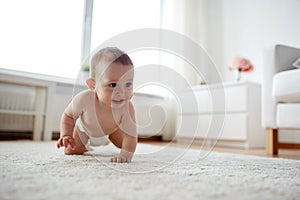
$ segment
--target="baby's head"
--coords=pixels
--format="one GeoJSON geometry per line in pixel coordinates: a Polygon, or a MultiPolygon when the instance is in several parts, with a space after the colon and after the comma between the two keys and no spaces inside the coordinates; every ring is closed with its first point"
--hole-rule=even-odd
{"type": "Polygon", "coordinates": [[[90,78],[94,79],[95,81],[98,77],[99,79],[103,73],[106,69],[106,68],[110,66],[111,63],[119,63],[123,65],[129,65],[133,66],[133,64],[129,56],[125,53],[119,49],[115,47],[107,47],[100,50],[92,56],[92,58],[90,62],[90,78]]]}
{"type": "Polygon", "coordinates": [[[93,55],[90,61],[90,69],[89,78],[87,81],[87,83],[90,89],[93,89],[94,87],[95,86],[91,87],[91,84],[89,80],[92,80],[93,82],[97,82],[102,76],[106,69],[113,63],[118,63],[124,65],[129,65],[133,67],[133,63],[129,56],[125,53],[119,49],[115,47],[107,47],[100,50],[93,55]]]}
{"type": "Polygon", "coordinates": [[[111,101],[129,100],[132,95],[132,85],[134,73],[133,72],[133,64],[129,56],[125,53],[117,48],[113,47],[107,47],[102,49],[93,55],[90,62],[90,77],[87,81],[87,85],[88,85],[90,89],[96,89],[99,98],[108,103],[111,101]]]}

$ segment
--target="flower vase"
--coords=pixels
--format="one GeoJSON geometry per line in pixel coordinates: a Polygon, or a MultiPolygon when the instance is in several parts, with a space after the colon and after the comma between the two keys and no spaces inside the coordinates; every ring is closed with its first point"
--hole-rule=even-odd
{"type": "Polygon", "coordinates": [[[239,70],[234,70],[234,76],[236,81],[240,81],[241,77],[241,71],[239,70]]]}

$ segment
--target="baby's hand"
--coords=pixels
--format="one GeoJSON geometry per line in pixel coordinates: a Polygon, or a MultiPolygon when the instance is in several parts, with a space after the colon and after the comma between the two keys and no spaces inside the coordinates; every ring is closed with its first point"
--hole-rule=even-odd
{"type": "Polygon", "coordinates": [[[70,147],[69,146],[74,150],[76,145],[74,140],[73,137],[69,136],[64,136],[60,138],[59,139],[57,143],[57,148],[64,147],[62,146],[66,147],[70,147]]]}
{"type": "Polygon", "coordinates": [[[132,152],[128,152],[123,150],[121,150],[120,154],[117,156],[111,158],[110,161],[110,162],[125,163],[130,163],[133,156],[133,153],[132,152]]]}

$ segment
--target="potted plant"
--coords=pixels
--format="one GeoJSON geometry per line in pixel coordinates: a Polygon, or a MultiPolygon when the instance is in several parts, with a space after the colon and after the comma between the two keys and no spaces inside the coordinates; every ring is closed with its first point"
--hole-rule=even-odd
{"type": "Polygon", "coordinates": [[[80,69],[77,79],[81,82],[85,82],[89,77],[89,65],[87,64],[83,64],[80,69]]]}

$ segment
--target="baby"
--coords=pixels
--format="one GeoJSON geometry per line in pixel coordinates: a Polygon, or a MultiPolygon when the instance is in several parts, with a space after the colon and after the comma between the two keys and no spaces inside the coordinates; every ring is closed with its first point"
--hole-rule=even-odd
{"type": "Polygon", "coordinates": [[[57,148],[65,147],[64,151],[66,155],[75,154],[82,154],[88,150],[88,141],[91,146],[97,146],[107,144],[109,140],[116,146],[121,149],[119,155],[111,158],[110,162],[131,162],[137,143],[137,139],[134,108],[131,102],[131,98],[133,94],[133,81],[134,75],[133,64],[129,56],[117,48],[107,47],[97,52],[92,58],[90,64],[90,77],[86,82],[90,90],[83,91],[76,95],[67,107],[64,112],[61,119],[61,130],[60,137],[57,143],[57,148]]]}

